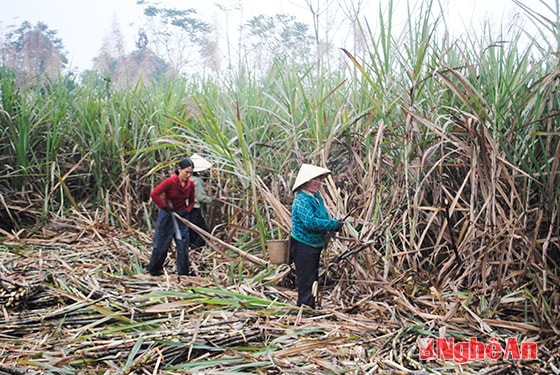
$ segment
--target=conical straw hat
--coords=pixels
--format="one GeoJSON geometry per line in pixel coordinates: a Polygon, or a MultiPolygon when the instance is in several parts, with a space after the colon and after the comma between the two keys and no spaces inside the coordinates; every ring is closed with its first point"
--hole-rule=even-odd
{"type": "Polygon", "coordinates": [[[329,169],[324,168],[315,166],[310,164],[302,164],[299,171],[293,186],[292,191],[294,191],[301,186],[307,182],[317,177],[332,173],[329,169]]]}
{"type": "Polygon", "coordinates": [[[194,164],[193,172],[200,172],[208,169],[212,167],[212,165],[210,162],[203,158],[199,155],[195,153],[191,157],[191,159],[194,164]]]}

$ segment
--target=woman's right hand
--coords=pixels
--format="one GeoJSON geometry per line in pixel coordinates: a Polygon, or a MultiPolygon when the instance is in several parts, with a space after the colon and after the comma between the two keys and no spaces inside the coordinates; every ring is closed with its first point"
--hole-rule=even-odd
{"type": "Polygon", "coordinates": [[[336,227],[335,231],[337,231],[337,232],[341,230],[344,224],[344,220],[340,219],[336,220],[338,221],[337,227],[336,227]]]}

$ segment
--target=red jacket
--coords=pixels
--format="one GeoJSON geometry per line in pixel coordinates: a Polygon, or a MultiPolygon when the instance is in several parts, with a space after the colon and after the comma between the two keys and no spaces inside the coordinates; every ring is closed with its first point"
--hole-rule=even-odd
{"type": "Polygon", "coordinates": [[[177,174],[173,174],[159,184],[151,191],[150,195],[152,199],[159,208],[169,206],[168,202],[170,202],[173,209],[180,211],[186,210],[190,213],[195,203],[195,186],[192,180],[188,179],[183,187],[177,174]]]}

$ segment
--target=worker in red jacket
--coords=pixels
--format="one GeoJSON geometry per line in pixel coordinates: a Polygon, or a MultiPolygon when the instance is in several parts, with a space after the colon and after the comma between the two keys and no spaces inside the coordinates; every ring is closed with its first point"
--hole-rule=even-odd
{"type": "Polygon", "coordinates": [[[191,159],[181,159],[174,174],[164,180],[151,191],[150,195],[155,204],[159,207],[150,262],[147,268],[146,272],[154,276],[161,275],[166,257],[173,238],[175,239],[177,257],[176,262],[178,275],[189,275],[189,227],[173,215],[177,214],[188,220],[195,203],[195,187],[193,182],[190,178],[193,172],[194,165],[191,159]]]}

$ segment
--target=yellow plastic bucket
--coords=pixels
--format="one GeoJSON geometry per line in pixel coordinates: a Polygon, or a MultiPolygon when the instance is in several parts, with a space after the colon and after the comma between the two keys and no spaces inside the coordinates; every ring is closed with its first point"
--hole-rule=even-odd
{"type": "Polygon", "coordinates": [[[268,249],[270,262],[273,264],[281,264],[289,262],[289,239],[283,239],[281,240],[267,240],[267,247],[268,249]]]}

